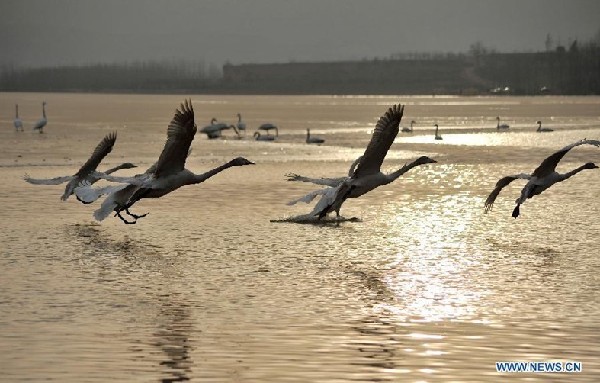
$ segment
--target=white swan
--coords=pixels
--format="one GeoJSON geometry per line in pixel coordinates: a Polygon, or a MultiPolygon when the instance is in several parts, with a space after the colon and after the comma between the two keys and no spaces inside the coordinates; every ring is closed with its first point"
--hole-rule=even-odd
{"type": "Polygon", "coordinates": [[[497,123],[497,130],[506,130],[510,128],[511,127],[507,124],[500,124],[500,117],[498,116],[496,117],[497,123]]]}
{"type": "Polygon", "coordinates": [[[433,125],[435,126],[435,140],[443,140],[442,136],[439,133],[439,129],[438,124],[433,125]]]}
{"type": "MultiPolygon", "coordinates": [[[[353,176],[356,168],[359,163],[363,157],[361,156],[352,163],[352,164],[348,172],[348,177],[326,178],[312,178],[299,175],[295,173],[289,173],[284,176],[288,177],[287,181],[293,181],[306,182],[313,183],[319,185],[323,185],[331,187],[336,187],[340,185],[340,184],[353,176]]],[[[292,203],[289,204],[292,205],[292,203]]]]}
{"type": "Polygon", "coordinates": [[[47,123],[47,119],[45,109],[46,103],[47,102],[43,101],[42,106],[43,111],[43,115],[41,119],[37,121],[35,125],[33,126],[33,130],[37,130],[40,132],[38,133],[43,133],[43,128],[45,127],[47,123]]]}
{"type": "Polygon", "coordinates": [[[256,141],[274,141],[276,136],[273,136],[269,134],[263,135],[260,134],[260,132],[256,131],[253,136],[254,137],[256,141]]]}
{"type": "Polygon", "coordinates": [[[266,123],[261,125],[258,127],[258,130],[262,130],[267,132],[269,135],[271,130],[275,130],[275,136],[278,137],[278,127],[275,125],[270,123],[266,123]]]}
{"type": "Polygon", "coordinates": [[[238,121],[237,123],[237,127],[238,131],[243,132],[244,132],[245,135],[246,127],[246,123],[242,121],[242,117],[240,113],[237,113],[238,121]]]}
{"type": "MultiPolygon", "coordinates": [[[[57,177],[49,179],[40,179],[30,178],[27,174],[24,179],[29,183],[37,185],[58,185],[68,181],[64,193],[61,197],[61,200],[66,201],[69,196],[73,194],[74,190],[81,182],[86,181],[90,185],[96,182],[101,178],[101,174],[96,171],[97,167],[106,155],[110,154],[117,137],[116,133],[111,133],[104,137],[96,147],[87,162],[81,167],[77,173],[71,176],[57,177]]],[[[109,174],[121,169],[126,169],[135,168],[136,166],[130,163],[124,163],[103,172],[109,174]]],[[[86,202],[78,198],[81,202],[86,203],[86,202]]]]}
{"type": "Polygon", "coordinates": [[[401,129],[402,132],[407,133],[412,133],[413,131],[413,124],[414,124],[417,122],[413,120],[410,123],[410,127],[406,127],[406,126],[401,129]]]}
{"type": "Polygon", "coordinates": [[[113,210],[124,223],[132,224],[145,215],[136,215],[130,212],[129,208],[142,198],[159,198],[183,186],[201,183],[224,170],[234,166],[250,165],[255,163],[241,157],[235,158],[227,163],[209,171],[203,174],[196,174],[185,168],[185,162],[188,156],[191,144],[197,129],[194,120],[194,113],[191,101],[186,100],[176,112],[167,130],[167,140],[157,162],[144,173],[128,178],[105,176],[101,177],[110,181],[125,182],[125,184],[95,189],[84,183],[74,191],[85,202],[92,202],[104,194],[108,194],[99,209],[94,212],[95,219],[100,221],[106,218],[113,210]],[[128,221],[121,214],[122,210],[132,217],[134,221],[128,221]]]}
{"type": "Polygon", "coordinates": [[[23,125],[22,121],[19,116],[18,105],[17,103],[15,106],[15,118],[13,122],[14,126],[16,131],[23,131],[23,125]]]}
{"type": "Polygon", "coordinates": [[[538,127],[536,131],[541,133],[542,132],[551,132],[554,130],[550,128],[542,128],[542,124],[541,120],[539,120],[537,121],[538,127]]]}
{"type": "Polygon", "coordinates": [[[306,131],[307,129],[306,143],[311,144],[320,144],[325,142],[325,140],[321,138],[312,136],[312,138],[310,134],[310,129],[307,128],[306,131]]]}
{"type": "Polygon", "coordinates": [[[204,126],[199,132],[206,134],[209,139],[214,139],[222,137],[222,131],[233,128],[238,138],[240,137],[239,131],[237,129],[234,125],[229,125],[225,123],[218,123],[216,118],[212,117],[210,125],[204,126]]]}
{"type": "Polygon", "coordinates": [[[399,124],[403,114],[404,107],[400,105],[394,105],[379,119],[371,139],[352,176],[331,190],[327,190],[311,214],[321,218],[334,210],[338,218],[341,206],[347,198],[357,198],[378,187],[392,182],[411,169],[417,166],[429,163],[435,163],[436,161],[426,156],[420,157],[416,160],[389,174],[382,173],[380,169],[384,159],[399,131],[399,124]]]}
{"type": "Polygon", "coordinates": [[[555,169],[559,162],[566,153],[574,147],[586,144],[600,147],[600,141],[583,139],[567,146],[546,158],[533,172],[531,175],[523,173],[504,177],[497,182],[495,188],[487,198],[485,202],[485,211],[486,213],[492,209],[494,202],[502,189],[516,179],[525,179],[529,181],[522,190],[520,196],[516,201],[516,206],[513,211],[512,217],[517,218],[520,212],[520,205],[528,199],[538,195],[556,183],[567,179],[585,169],[595,169],[599,167],[593,163],[587,163],[573,170],[563,174],[558,173],[555,169]]]}

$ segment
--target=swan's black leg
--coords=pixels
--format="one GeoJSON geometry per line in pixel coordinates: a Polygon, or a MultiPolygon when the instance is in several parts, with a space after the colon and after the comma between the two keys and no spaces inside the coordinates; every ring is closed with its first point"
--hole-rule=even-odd
{"type": "Polygon", "coordinates": [[[131,213],[128,209],[128,208],[123,209],[125,210],[127,214],[137,220],[137,219],[145,217],[145,216],[150,213],[146,213],[142,215],[138,215],[131,213]]]}
{"type": "Polygon", "coordinates": [[[132,221],[129,221],[124,218],[121,214],[121,212],[122,211],[118,210],[115,215],[116,216],[120,218],[125,224],[136,224],[137,221],[136,220],[132,221]]]}

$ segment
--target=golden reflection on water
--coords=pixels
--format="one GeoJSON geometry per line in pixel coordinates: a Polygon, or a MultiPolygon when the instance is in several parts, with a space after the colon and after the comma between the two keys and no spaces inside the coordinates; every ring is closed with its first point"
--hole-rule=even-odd
{"type": "MultiPolygon", "coordinates": [[[[151,214],[136,225],[126,227],[115,219],[92,223],[93,206],[58,201],[63,188],[26,185],[21,176],[47,177],[72,173],[106,132],[117,128],[120,137],[106,165],[129,159],[146,167],[153,163],[164,143],[166,125],[181,96],[80,95],[46,94],[51,118],[45,136],[0,131],[0,173],[2,177],[0,221],[3,234],[0,343],[2,377],[10,381],[172,381],[327,382],[352,381],[493,382],[507,377],[495,372],[494,361],[568,359],[584,362],[584,373],[558,377],[570,381],[595,382],[599,375],[600,259],[597,248],[600,178],[597,172],[574,178],[525,203],[518,221],[509,216],[522,184],[516,182],[503,190],[492,212],[483,214],[483,202],[500,176],[532,170],[555,149],[582,137],[599,138],[598,98],[543,98],[313,97],[192,96],[199,121],[241,112],[251,127],[268,120],[282,125],[280,141],[266,144],[247,139],[213,141],[197,136],[187,166],[202,172],[240,154],[258,162],[254,168],[227,171],[201,185],[185,188],[158,200],[141,201],[137,209],[151,214]],[[310,185],[286,182],[283,174],[291,171],[312,176],[343,176],[351,163],[363,151],[382,106],[405,100],[420,129],[435,121],[451,128],[438,143],[425,134],[400,135],[384,163],[385,170],[393,170],[422,154],[433,156],[439,162],[412,170],[396,182],[343,205],[342,214],[361,220],[333,225],[302,225],[269,221],[309,212],[311,205],[285,206],[285,202],[314,189],[310,185]],[[326,135],[327,145],[315,147],[302,143],[306,123],[326,135]],[[546,136],[526,131],[528,121],[541,118],[560,129],[546,136]],[[488,131],[496,115],[510,116],[513,132],[488,131]]],[[[561,172],[588,161],[600,162],[597,148],[578,148],[560,163],[561,172]]],[[[1,105],[35,105],[41,94],[0,94],[1,105]]],[[[548,375],[510,375],[513,381],[547,381],[548,375]]]]}

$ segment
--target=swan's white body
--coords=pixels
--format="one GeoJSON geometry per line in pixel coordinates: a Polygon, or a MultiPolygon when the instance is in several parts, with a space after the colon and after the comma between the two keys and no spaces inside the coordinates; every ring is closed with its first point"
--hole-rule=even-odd
{"type": "Polygon", "coordinates": [[[511,127],[507,124],[500,124],[500,117],[498,116],[496,117],[497,123],[497,130],[506,130],[510,128],[511,127]]]}
{"type": "Polygon", "coordinates": [[[14,126],[16,131],[23,131],[23,125],[22,121],[19,116],[18,105],[17,103],[15,106],[15,118],[13,122],[14,126]]]}
{"type": "Polygon", "coordinates": [[[113,168],[107,170],[103,173],[97,172],[96,169],[105,156],[111,152],[117,137],[116,133],[110,133],[97,145],[91,156],[83,166],[79,170],[76,174],[69,176],[57,177],[49,179],[39,179],[31,178],[26,175],[24,180],[29,183],[37,185],[58,185],[68,181],[68,183],[60,200],[66,201],[70,195],[74,194],[74,190],[81,182],[85,182],[89,185],[93,184],[107,174],[111,174],[116,171],[122,169],[128,169],[137,167],[130,163],[124,163],[113,168]]]}
{"type": "Polygon", "coordinates": [[[551,132],[554,130],[550,128],[542,128],[542,123],[540,119],[538,122],[537,120],[538,127],[536,131],[539,133],[544,132],[551,132]]]}
{"type": "Polygon", "coordinates": [[[181,106],[181,111],[177,110],[168,128],[167,134],[168,138],[157,162],[143,173],[129,178],[115,177],[104,175],[104,179],[115,182],[123,182],[124,184],[95,189],[84,184],[74,190],[77,196],[86,202],[93,202],[104,194],[108,194],[99,209],[94,212],[94,216],[97,220],[101,221],[114,211],[123,222],[131,224],[141,217],[130,213],[128,209],[139,200],[145,198],[159,198],[183,186],[200,183],[224,170],[234,166],[240,166],[254,164],[245,158],[239,157],[203,174],[195,174],[184,167],[192,141],[197,130],[194,120],[194,113],[191,103],[186,100],[181,106]],[[123,210],[135,219],[135,221],[128,221],[120,215],[123,210]]]}
{"type": "Polygon", "coordinates": [[[32,129],[34,130],[38,130],[40,132],[38,133],[43,133],[43,129],[47,124],[47,119],[45,109],[46,104],[45,100],[42,104],[43,114],[42,118],[36,122],[32,129]]]}
{"type": "Polygon", "coordinates": [[[383,161],[387,153],[398,133],[404,107],[400,105],[394,105],[379,119],[371,139],[363,155],[352,166],[348,176],[335,186],[334,182],[330,183],[332,187],[320,190],[303,197],[297,201],[311,200],[318,195],[323,196],[310,214],[321,218],[334,210],[338,218],[341,206],[347,198],[357,198],[380,186],[391,183],[409,170],[416,166],[437,161],[424,156],[394,172],[387,174],[382,173],[380,169],[383,161]]]}
{"type": "Polygon", "coordinates": [[[325,140],[321,138],[312,136],[310,134],[310,129],[307,128],[307,130],[306,143],[311,144],[320,144],[325,142],[325,140]]]}
{"type": "Polygon", "coordinates": [[[513,211],[512,216],[517,219],[520,213],[520,206],[528,199],[540,194],[553,185],[557,183],[565,180],[585,169],[595,169],[599,167],[592,163],[587,163],[573,170],[563,174],[556,172],[556,167],[564,155],[574,147],[586,144],[600,147],[600,141],[583,139],[567,146],[556,152],[544,160],[534,171],[531,175],[523,173],[504,177],[497,182],[495,188],[486,199],[485,204],[485,211],[486,213],[492,209],[495,201],[501,190],[513,181],[517,179],[524,179],[529,181],[522,190],[520,197],[515,201],[516,205],[513,211]]]}

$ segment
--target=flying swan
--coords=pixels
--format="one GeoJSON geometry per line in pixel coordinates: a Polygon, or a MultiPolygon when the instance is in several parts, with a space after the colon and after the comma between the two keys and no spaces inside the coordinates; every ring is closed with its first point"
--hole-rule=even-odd
{"type": "Polygon", "coordinates": [[[340,209],[347,198],[357,198],[380,186],[391,183],[411,169],[417,166],[437,162],[427,156],[423,156],[397,170],[389,174],[382,173],[380,169],[384,159],[399,131],[399,125],[405,108],[401,105],[394,105],[379,119],[371,139],[363,155],[358,161],[358,163],[351,176],[334,188],[328,189],[323,193],[321,199],[311,214],[322,218],[334,210],[338,218],[340,209]]]}
{"type": "Polygon", "coordinates": [[[95,220],[101,221],[114,211],[116,215],[126,224],[135,224],[138,219],[146,215],[136,215],[130,212],[129,208],[142,198],[159,198],[183,186],[201,183],[224,170],[234,166],[241,166],[255,164],[241,156],[203,174],[196,174],[185,168],[185,162],[188,156],[191,144],[197,129],[194,120],[194,113],[191,101],[186,100],[175,113],[167,131],[167,140],[157,162],[143,173],[129,178],[106,176],[102,178],[115,182],[124,182],[124,184],[95,189],[84,183],[74,191],[83,201],[92,202],[105,194],[109,194],[94,213],[95,220]],[[135,220],[129,221],[120,214],[124,211],[135,220]]]}
{"type": "MultiPolygon", "coordinates": [[[[94,150],[91,156],[83,166],[79,170],[77,173],[71,176],[57,177],[49,179],[40,179],[30,178],[27,174],[24,178],[28,183],[38,185],[58,185],[67,182],[64,193],[61,197],[61,200],[66,201],[70,195],[74,194],[74,189],[82,182],[86,181],[90,185],[96,182],[101,178],[103,174],[96,171],[97,167],[106,155],[110,153],[115,143],[117,136],[116,131],[104,137],[94,150]]],[[[137,166],[128,162],[104,171],[104,174],[110,174],[121,169],[127,169],[134,168],[137,166]]],[[[86,202],[78,198],[81,202],[86,203],[86,202]]]]}
{"type": "Polygon", "coordinates": [[[546,158],[533,172],[531,175],[523,173],[504,177],[497,182],[495,188],[487,198],[485,202],[485,211],[486,213],[492,209],[493,205],[501,190],[516,179],[525,179],[529,181],[522,190],[519,198],[515,201],[516,205],[512,213],[512,217],[517,218],[520,213],[520,206],[528,199],[540,194],[554,184],[565,180],[585,169],[595,169],[599,167],[593,163],[587,163],[573,170],[563,174],[558,173],[555,169],[562,157],[574,147],[586,144],[600,147],[600,141],[583,139],[567,146],[546,158]]]}

